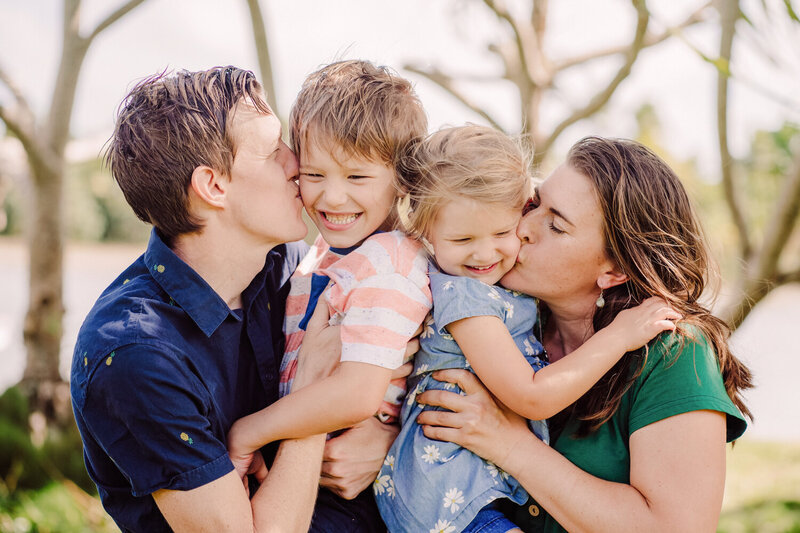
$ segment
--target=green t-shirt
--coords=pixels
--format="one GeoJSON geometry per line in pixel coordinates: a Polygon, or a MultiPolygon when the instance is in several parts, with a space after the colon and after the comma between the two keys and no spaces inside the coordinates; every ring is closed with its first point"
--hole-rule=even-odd
{"type": "MultiPolygon", "coordinates": [[[[643,371],[623,397],[617,412],[595,432],[584,438],[572,438],[579,421],[574,418],[569,419],[553,447],[573,463],[586,472],[603,479],[623,483],[629,483],[630,467],[629,438],[636,430],[668,417],[697,410],[713,410],[727,413],[727,442],[732,441],[742,435],[746,428],[745,419],[726,394],[716,355],[702,336],[694,340],[686,338],[678,358],[678,341],[675,335],[661,335],[651,347],[643,371]]],[[[526,532],[546,532],[565,531],[562,527],[541,508],[532,497],[525,504],[507,515],[526,532]]]]}

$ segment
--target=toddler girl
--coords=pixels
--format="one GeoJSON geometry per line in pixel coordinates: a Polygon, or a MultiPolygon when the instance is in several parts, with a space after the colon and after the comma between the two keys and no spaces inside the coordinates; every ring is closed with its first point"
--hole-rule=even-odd
{"type": "MultiPolygon", "coordinates": [[[[429,269],[433,314],[425,324],[401,416],[402,428],[373,486],[381,515],[390,531],[513,531],[517,527],[492,506],[493,501],[506,497],[521,505],[528,497],[523,488],[503,471],[456,444],[428,439],[415,419],[426,407],[415,402],[416,395],[426,390],[456,387],[433,379],[431,372],[448,368],[466,368],[474,372],[503,404],[531,421],[531,429],[545,442],[548,436],[545,420],[574,402],[605,374],[624,353],[642,346],[661,331],[674,328],[674,323],[663,319],[663,304],[650,301],[622,313],[606,328],[598,332],[580,348],[553,365],[547,366],[547,357],[533,333],[540,329],[535,299],[496,285],[515,263],[520,244],[515,232],[525,203],[531,194],[527,160],[513,141],[494,129],[471,125],[438,131],[410,149],[399,166],[398,175],[409,195],[409,212],[405,221],[408,232],[424,241],[434,256],[429,269]]],[[[568,238],[568,229],[551,227],[568,238]]]]}

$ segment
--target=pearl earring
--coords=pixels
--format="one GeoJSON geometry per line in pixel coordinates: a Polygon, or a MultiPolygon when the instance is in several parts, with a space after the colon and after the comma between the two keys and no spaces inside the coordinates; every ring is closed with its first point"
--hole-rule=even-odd
{"type": "Polygon", "coordinates": [[[601,292],[599,297],[597,298],[596,303],[596,307],[598,308],[602,308],[605,304],[605,300],[603,295],[603,291],[601,288],[601,292]]]}

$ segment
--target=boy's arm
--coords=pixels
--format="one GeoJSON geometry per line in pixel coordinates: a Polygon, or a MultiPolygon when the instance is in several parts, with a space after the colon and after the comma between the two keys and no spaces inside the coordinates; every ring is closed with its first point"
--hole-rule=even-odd
{"type": "Polygon", "coordinates": [[[451,323],[447,327],[476,373],[490,391],[502,402],[515,412],[527,418],[538,420],[547,418],[559,412],[582,396],[627,352],[642,346],[660,332],[675,327],[669,319],[676,319],[681,317],[662,301],[651,298],[639,306],[620,312],[612,324],[596,333],[572,353],[535,373],[522,355],[502,321],[494,316],[475,316],[451,323]]]}
{"type": "Polygon", "coordinates": [[[262,410],[242,418],[235,422],[228,434],[230,456],[249,454],[267,443],[279,440],[305,437],[349,427],[373,415],[379,408],[392,374],[391,370],[367,363],[351,362],[341,362],[331,376],[295,391],[262,410]]]}

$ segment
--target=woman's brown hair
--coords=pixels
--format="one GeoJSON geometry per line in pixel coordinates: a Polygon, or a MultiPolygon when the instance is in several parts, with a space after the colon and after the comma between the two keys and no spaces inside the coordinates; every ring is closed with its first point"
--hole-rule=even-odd
{"type": "MultiPolygon", "coordinates": [[[[650,296],[660,296],[685,317],[678,329],[681,341],[697,332],[705,338],[716,353],[727,393],[739,410],[748,417],[752,416],[742,397],[742,390],[752,387],[752,377],[748,368],[731,353],[728,344],[730,329],[722,320],[714,316],[701,301],[711,276],[716,273],[716,266],[710,256],[700,223],[680,179],[664,161],[642,144],[629,140],[588,137],[574,144],[567,157],[567,164],[589,178],[593,184],[603,215],[606,253],[628,277],[628,282],[604,291],[605,306],[596,310],[593,322],[595,332],[609,324],[620,310],[637,305],[650,296]]],[[[648,352],[644,349],[627,353],[573,408],[582,421],[578,437],[590,433],[607,421],[619,407],[622,397],[642,370],[648,352]]]]}

